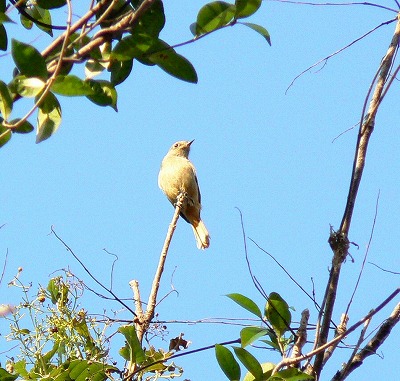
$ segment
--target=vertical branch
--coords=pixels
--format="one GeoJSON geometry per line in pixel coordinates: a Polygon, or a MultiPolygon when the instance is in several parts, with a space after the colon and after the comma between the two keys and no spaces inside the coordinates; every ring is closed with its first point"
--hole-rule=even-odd
{"type": "MultiPolygon", "coordinates": [[[[177,197],[177,201],[174,214],[171,222],[169,226],[167,234],[160,256],[159,261],[153,281],[145,313],[143,313],[140,301],[136,300],[137,314],[136,325],[138,338],[141,343],[147,328],[154,316],[155,310],[157,303],[157,296],[164,267],[172,237],[176,227],[180,212],[184,202],[186,202],[186,195],[182,193],[177,197]]],[[[136,282],[136,286],[135,297],[141,297],[138,289],[138,285],[136,282]]]]}
{"type": "MultiPolygon", "coordinates": [[[[335,232],[332,231],[329,239],[329,243],[333,252],[332,266],[324,298],[324,304],[323,319],[320,332],[316,339],[316,346],[319,347],[327,342],[330,324],[332,316],[340,274],[341,266],[347,255],[349,246],[348,236],[358,191],[364,168],[369,140],[374,128],[376,115],[382,99],[382,95],[399,42],[400,38],[400,14],[398,14],[396,28],[390,45],[385,55],[382,60],[379,73],[367,114],[361,117],[360,125],[355,153],[349,191],[346,206],[339,231],[335,232]]],[[[314,364],[314,372],[318,380],[323,367],[324,351],[321,351],[316,357],[314,364]]]]}

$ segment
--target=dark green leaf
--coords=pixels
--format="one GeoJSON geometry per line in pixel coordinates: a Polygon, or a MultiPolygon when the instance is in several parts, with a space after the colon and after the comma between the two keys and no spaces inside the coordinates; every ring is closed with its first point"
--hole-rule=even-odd
{"type": "Polygon", "coordinates": [[[146,34],[152,36],[157,37],[163,28],[165,24],[165,20],[164,9],[163,4],[161,0],[156,0],[144,14],[140,18],[137,24],[133,28],[132,34],[139,34],[137,33],[146,34]]]}
{"type": "Polygon", "coordinates": [[[93,95],[88,95],[87,98],[97,105],[102,106],[111,106],[117,112],[117,93],[114,87],[110,82],[103,80],[88,80],[87,82],[91,87],[93,91],[93,95]]]}
{"type": "Polygon", "coordinates": [[[119,41],[113,50],[110,58],[123,61],[126,60],[130,60],[134,58],[140,57],[150,49],[154,44],[158,40],[151,36],[143,34],[136,34],[138,35],[128,36],[119,41]]]}
{"type": "MultiPolygon", "coordinates": [[[[39,143],[47,139],[56,132],[61,122],[61,107],[57,99],[53,94],[49,92],[41,104],[38,109],[36,143],[39,143]]],[[[62,292],[61,297],[57,300],[59,304],[64,305],[67,301],[62,292]]]]}
{"type": "MultiPolygon", "coordinates": [[[[13,132],[23,134],[32,132],[34,129],[33,125],[29,122],[28,121],[24,121],[20,126],[14,129],[13,128],[13,132]]],[[[10,120],[10,124],[14,124],[20,121],[19,117],[18,119],[10,120]]]]}
{"type": "Polygon", "coordinates": [[[269,45],[271,46],[271,41],[269,32],[263,27],[259,25],[251,23],[243,22],[240,23],[252,29],[258,33],[265,38],[269,45]]]}
{"type": "Polygon", "coordinates": [[[236,9],[235,5],[226,2],[220,1],[214,1],[203,6],[200,10],[197,17],[196,26],[196,36],[211,32],[224,26],[230,23],[235,15],[236,9]]]}
{"type": "Polygon", "coordinates": [[[0,147],[4,146],[11,138],[12,134],[11,130],[0,125],[0,147]]]}
{"type": "Polygon", "coordinates": [[[235,18],[243,18],[248,17],[252,15],[260,8],[262,1],[263,0],[236,0],[236,9],[235,18]]]}
{"type": "Polygon", "coordinates": [[[74,75],[60,75],[56,77],[56,78],[51,87],[51,90],[58,94],[66,96],[84,96],[94,94],[94,93],[88,81],[84,81],[78,77],[74,75]]]}
{"type": "Polygon", "coordinates": [[[240,347],[233,347],[234,350],[236,355],[241,362],[246,368],[256,379],[261,380],[263,375],[262,367],[261,366],[257,359],[250,353],[246,350],[240,347]]]}
{"type": "Polygon", "coordinates": [[[230,351],[222,345],[216,344],[215,349],[216,357],[219,365],[224,373],[230,381],[239,381],[241,376],[240,366],[230,351]]]}
{"type": "Polygon", "coordinates": [[[314,380],[314,377],[305,373],[302,372],[296,368],[289,368],[278,372],[268,379],[268,381],[310,381],[314,380]]]}
{"type": "Polygon", "coordinates": [[[272,292],[269,296],[266,304],[265,311],[265,315],[267,319],[271,324],[274,330],[278,336],[282,336],[289,328],[291,323],[291,315],[288,304],[286,302],[278,293],[272,292]]]}
{"type": "Polygon", "coordinates": [[[249,327],[246,327],[242,329],[240,333],[241,341],[241,346],[244,348],[248,345],[252,344],[253,342],[263,336],[267,335],[269,332],[269,330],[265,328],[253,326],[249,327]]]}
{"type": "Polygon", "coordinates": [[[3,14],[6,10],[6,4],[7,0],[0,0],[0,12],[3,12],[3,14]]]}
{"type": "Polygon", "coordinates": [[[149,60],[159,66],[163,70],[169,74],[179,79],[192,83],[197,83],[198,79],[197,74],[192,64],[184,57],[175,52],[175,50],[169,47],[170,46],[161,40],[160,41],[160,47],[163,46],[163,49],[157,52],[150,54],[148,57],[149,60]]]}
{"type": "Polygon", "coordinates": [[[244,308],[258,317],[262,318],[262,315],[260,310],[254,301],[243,295],[238,293],[232,293],[225,296],[227,296],[228,297],[244,308]]]}
{"type": "Polygon", "coordinates": [[[13,375],[8,372],[5,369],[1,368],[0,369],[0,381],[13,381],[17,379],[18,377],[18,375],[13,375]]]}
{"type": "Polygon", "coordinates": [[[7,120],[12,110],[13,106],[13,102],[11,96],[11,94],[7,86],[4,82],[0,80],[0,112],[3,118],[3,119],[7,120]]]}
{"type": "Polygon", "coordinates": [[[133,65],[133,59],[125,61],[120,61],[112,60],[108,70],[111,72],[111,83],[115,86],[121,83],[126,80],[131,72],[133,65]]]}
{"type": "Polygon", "coordinates": [[[59,8],[65,5],[66,4],[66,0],[36,0],[37,5],[44,9],[50,9],[59,8]]]}
{"type": "Polygon", "coordinates": [[[16,40],[12,38],[12,56],[15,63],[20,73],[28,77],[37,77],[45,80],[48,78],[48,74],[46,64],[44,59],[38,50],[37,50],[32,46],[16,40]]]}
{"type": "Polygon", "coordinates": [[[133,363],[140,364],[145,360],[145,353],[142,348],[138,339],[136,332],[135,327],[131,325],[127,325],[119,327],[118,331],[124,335],[126,341],[125,346],[121,348],[119,352],[124,359],[133,363]]]}
{"type": "Polygon", "coordinates": [[[7,50],[8,44],[8,39],[6,30],[4,26],[2,25],[0,25],[0,50],[5,51],[7,50]]]}

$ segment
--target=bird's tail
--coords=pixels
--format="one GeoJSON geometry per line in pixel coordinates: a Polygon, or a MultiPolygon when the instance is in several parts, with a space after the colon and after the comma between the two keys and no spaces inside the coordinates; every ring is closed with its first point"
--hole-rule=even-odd
{"type": "Polygon", "coordinates": [[[194,223],[192,226],[193,230],[196,240],[198,249],[205,249],[209,247],[210,241],[210,237],[207,229],[202,220],[201,219],[195,227],[194,223]]]}

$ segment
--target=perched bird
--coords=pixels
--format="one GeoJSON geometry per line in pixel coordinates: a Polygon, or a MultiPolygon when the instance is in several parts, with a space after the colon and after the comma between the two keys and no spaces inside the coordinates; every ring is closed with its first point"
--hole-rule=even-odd
{"type": "Polygon", "coordinates": [[[180,214],[182,218],[192,225],[198,248],[204,249],[209,247],[210,237],[206,227],[200,217],[201,203],[201,197],[197,179],[195,167],[188,158],[190,147],[194,140],[190,141],[179,141],[174,143],[162,161],[158,179],[158,184],[161,189],[166,195],[169,201],[175,206],[178,196],[182,193],[186,195],[186,200],[183,204],[180,214]]]}

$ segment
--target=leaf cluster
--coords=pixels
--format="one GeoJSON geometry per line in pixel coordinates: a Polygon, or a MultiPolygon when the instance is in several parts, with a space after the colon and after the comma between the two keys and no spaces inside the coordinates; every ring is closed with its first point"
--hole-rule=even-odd
{"type": "MultiPolygon", "coordinates": [[[[34,2],[14,2],[7,6],[6,0],[0,0],[0,50],[6,51],[10,45],[6,27],[7,23],[16,22],[9,16],[15,6],[20,14],[19,23],[26,29],[37,27],[52,37],[55,32],[59,33],[44,51],[40,52],[32,45],[11,38],[11,55],[15,65],[12,80],[8,83],[0,78],[0,147],[7,143],[14,133],[28,133],[34,130],[34,126],[28,120],[34,112],[37,116],[36,131],[36,143],[42,142],[54,134],[60,126],[62,118],[62,111],[58,96],[85,97],[96,105],[104,107],[108,106],[117,111],[118,94],[116,87],[130,76],[135,61],[146,66],[156,66],[175,78],[191,83],[197,83],[198,77],[195,68],[189,60],[176,52],[175,48],[159,37],[166,23],[163,2],[159,0],[100,0],[90,5],[86,14],[72,24],[71,0],[38,0],[34,2]],[[22,98],[33,98],[33,107],[22,117],[12,117],[14,103],[22,98]],[[52,13],[61,10],[68,15],[65,26],[52,25],[52,13]],[[74,69],[77,64],[85,64],[84,77],[74,69]],[[95,79],[101,73],[105,79],[95,79]]],[[[237,24],[239,20],[253,15],[261,6],[261,0],[238,0],[232,4],[221,1],[215,1],[207,4],[200,9],[196,22],[190,27],[194,38],[177,46],[190,43],[221,28],[237,24]]],[[[259,33],[270,43],[270,38],[266,29],[256,24],[239,22],[259,33]]]]}
{"type": "Polygon", "coordinates": [[[240,333],[240,347],[233,346],[233,354],[229,349],[222,345],[217,344],[215,347],[216,358],[223,372],[230,381],[241,381],[241,370],[239,362],[248,370],[242,381],[265,381],[292,380],[290,381],[313,380],[311,376],[302,372],[296,368],[289,368],[273,373],[276,364],[269,362],[260,363],[253,354],[245,348],[252,345],[254,342],[259,341],[261,345],[278,352],[281,356],[285,356],[288,351],[292,348],[294,341],[294,335],[285,336],[284,334],[293,332],[291,328],[291,314],[289,306],[285,300],[277,292],[272,292],[268,297],[263,313],[254,301],[247,297],[241,294],[235,293],[226,295],[243,308],[251,313],[260,319],[260,325],[247,327],[243,328],[240,333]]]}

